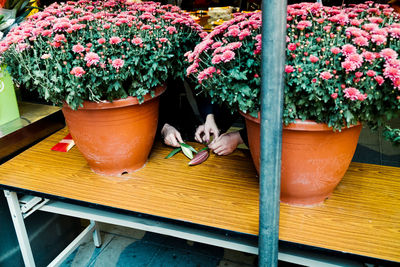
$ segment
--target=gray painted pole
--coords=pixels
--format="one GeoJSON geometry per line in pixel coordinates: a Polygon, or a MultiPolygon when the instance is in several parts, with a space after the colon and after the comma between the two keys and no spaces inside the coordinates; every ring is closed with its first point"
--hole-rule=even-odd
{"type": "Polygon", "coordinates": [[[259,233],[259,267],[266,267],[277,266],[278,258],[279,208],[280,186],[281,156],[283,89],[284,87],[284,74],[286,39],[286,20],[287,0],[263,0],[262,5],[262,65],[261,69],[262,77],[261,104],[261,127],[260,160],[260,202],[259,233]]]}

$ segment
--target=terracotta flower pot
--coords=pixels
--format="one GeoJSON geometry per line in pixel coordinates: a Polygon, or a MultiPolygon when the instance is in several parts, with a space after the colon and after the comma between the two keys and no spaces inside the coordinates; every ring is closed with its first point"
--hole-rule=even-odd
{"type": "Polygon", "coordinates": [[[76,145],[87,161],[93,171],[100,174],[118,176],[125,172],[132,172],[144,166],[146,162],[152,146],[157,128],[158,116],[159,97],[165,90],[166,86],[160,86],[155,89],[155,97],[151,97],[148,93],[144,98],[144,102],[139,104],[138,99],[134,97],[129,97],[125,99],[116,100],[112,102],[104,101],[99,103],[93,102],[84,102],[83,106],[77,110],[73,110],[66,105],[62,109],[67,125],[76,145]]]}
{"type": "MultiPolygon", "coordinates": [[[[332,129],[325,124],[316,123],[312,121],[295,121],[297,122],[283,127],[282,134],[281,198],[281,202],[296,205],[315,205],[321,203],[330,196],[337,185],[343,177],[349,166],[357,145],[358,140],[362,127],[360,124],[334,132],[332,129]]],[[[241,114],[246,118],[246,123],[250,148],[254,163],[259,173],[260,147],[260,120],[252,117],[246,114],[241,114]]]]}

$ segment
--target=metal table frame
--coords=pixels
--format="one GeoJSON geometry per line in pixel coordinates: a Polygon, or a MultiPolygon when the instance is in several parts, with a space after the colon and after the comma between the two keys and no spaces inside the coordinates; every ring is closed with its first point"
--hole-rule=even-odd
{"type": "MultiPolygon", "coordinates": [[[[257,242],[248,238],[213,232],[206,229],[198,229],[188,226],[181,225],[171,222],[167,222],[146,218],[136,215],[126,214],[73,204],[58,200],[52,200],[37,196],[25,195],[19,198],[16,192],[9,190],[4,190],[14,225],[24,262],[26,267],[31,267],[35,266],[35,262],[26,229],[24,219],[36,211],[41,211],[64,215],[89,220],[90,224],[47,266],[58,266],[86,239],[92,234],[95,247],[100,247],[101,243],[100,230],[97,222],[107,223],[175,237],[192,241],[235,250],[252,254],[258,254],[258,247],[257,242]]],[[[314,253],[293,249],[284,248],[279,250],[278,259],[284,261],[309,266],[327,267],[330,266],[359,266],[355,262],[335,257],[331,257],[314,252],[314,253]]]]}

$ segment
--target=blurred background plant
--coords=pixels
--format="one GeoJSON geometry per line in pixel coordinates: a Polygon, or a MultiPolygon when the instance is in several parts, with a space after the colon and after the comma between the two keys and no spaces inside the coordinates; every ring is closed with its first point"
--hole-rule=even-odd
{"type": "MultiPolygon", "coordinates": [[[[11,10],[11,15],[9,18],[13,18],[11,16],[15,16],[15,22],[18,23],[31,13],[31,11],[37,9],[38,7],[36,0],[4,0],[0,3],[2,7],[2,8],[7,10],[11,10]]],[[[4,14],[3,14],[3,20],[5,23],[6,19],[6,15],[4,14]]]]}

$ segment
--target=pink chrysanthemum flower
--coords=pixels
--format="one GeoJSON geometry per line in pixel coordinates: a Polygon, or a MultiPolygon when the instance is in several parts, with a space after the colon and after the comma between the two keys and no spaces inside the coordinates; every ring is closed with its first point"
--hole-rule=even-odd
{"type": "Polygon", "coordinates": [[[379,24],[383,22],[383,19],[380,17],[369,17],[368,20],[372,23],[379,24]]]}
{"type": "Polygon", "coordinates": [[[214,72],[216,72],[216,68],[212,66],[210,67],[209,67],[205,69],[204,68],[204,72],[206,75],[211,77],[214,72]]]}
{"type": "Polygon", "coordinates": [[[74,24],[73,26],[72,24],[71,30],[74,31],[80,30],[82,27],[82,25],[80,24],[74,24]]]}
{"type": "Polygon", "coordinates": [[[216,42],[212,44],[211,48],[213,49],[217,49],[217,48],[222,46],[224,44],[221,42],[216,42]]]}
{"type": "Polygon", "coordinates": [[[288,44],[288,49],[291,51],[295,51],[297,49],[297,45],[295,43],[292,43],[288,44]]]}
{"type": "Polygon", "coordinates": [[[348,87],[350,88],[346,88],[343,92],[345,93],[344,96],[344,97],[350,99],[352,101],[358,100],[358,96],[360,95],[360,91],[357,89],[353,87],[348,87]]]}
{"type": "Polygon", "coordinates": [[[114,36],[110,38],[109,43],[112,44],[117,44],[121,42],[121,38],[116,36],[114,36]]]}
{"type": "Polygon", "coordinates": [[[363,61],[363,57],[359,54],[358,54],[354,53],[356,54],[351,54],[347,56],[346,61],[348,60],[355,64],[356,66],[356,68],[360,68],[362,65],[363,61]]]}
{"type": "Polygon", "coordinates": [[[388,34],[388,32],[386,28],[378,28],[380,29],[373,30],[371,33],[373,34],[382,35],[386,37],[388,34]]]}
{"type": "Polygon", "coordinates": [[[218,54],[214,56],[213,55],[212,62],[211,60],[212,64],[216,65],[214,64],[219,64],[222,60],[222,55],[218,54]]]}
{"type": "Polygon", "coordinates": [[[106,42],[105,38],[101,38],[96,41],[100,44],[104,44],[106,42]]]}
{"type": "Polygon", "coordinates": [[[69,29],[69,28],[73,26],[68,22],[58,22],[53,25],[53,30],[56,31],[60,31],[69,29]]]}
{"type": "Polygon", "coordinates": [[[242,42],[232,42],[234,43],[229,43],[226,47],[228,48],[226,49],[233,50],[240,48],[242,46],[242,42]]]}
{"type": "Polygon", "coordinates": [[[164,37],[163,37],[158,40],[162,43],[168,42],[168,39],[164,37]]]}
{"type": "Polygon", "coordinates": [[[312,55],[311,54],[309,58],[312,63],[315,63],[319,61],[319,58],[316,56],[312,55]]]}
{"type": "Polygon", "coordinates": [[[400,90],[400,79],[395,79],[393,82],[393,86],[398,89],[400,90]]]}
{"type": "Polygon", "coordinates": [[[230,28],[228,31],[227,35],[230,36],[235,37],[239,35],[241,33],[239,27],[232,27],[234,28],[230,28]]]}
{"type": "Polygon", "coordinates": [[[30,45],[26,43],[18,43],[18,44],[16,48],[17,51],[21,52],[28,48],[30,48],[30,45]]]}
{"type": "Polygon", "coordinates": [[[388,66],[388,67],[385,68],[383,72],[383,76],[386,78],[388,78],[393,81],[400,78],[400,69],[388,66]]]}
{"type": "Polygon", "coordinates": [[[211,47],[213,48],[211,49],[215,49],[222,46],[224,44],[221,42],[216,42],[214,43],[213,43],[211,47]]]}
{"type": "Polygon", "coordinates": [[[295,70],[293,66],[289,65],[286,65],[285,68],[285,72],[287,73],[291,73],[295,71],[293,70],[295,70]]]}
{"type": "Polygon", "coordinates": [[[357,100],[362,101],[363,101],[367,98],[367,94],[361,94],[361,93],[357,95],[357,100]]]}
{"type": "Polygon", "coordinates": [[[43,30],[41,34],[43,36],[51,37],[49,36],[51,36],[53,32],[50,30],[43,30]]]}
{"type": "Polygon", "coordinates": [[[400,38],[400,28],[392,28],[388,30],[388,32],[390,35],[391,36],[394,38],[400,38]]]}
{"type": "Polygon", "coordinates": [[[341,51],[341,49],[337,47],[332,47],[330,51],[334,54],[335,54],[335,55],[340,53],[341,51]]]}
{"type": "Polygon", "coordinates": [[[176,28],[174,26],[170,26],[165,29],[167,30],[169,34],[172,34],[177,32],[176,28]]]}
{"type": "Polygon", "coordinates": [[[119,69],[123,67],[124,65],[124,60],[120,59],[116,59],[112,61],[112,65],[114,68],[118,70],[119,69]]]}
{"type": "Polygon", "coordinates": [[[194,63],[187,68],[187,73],[186,71],[187,76],[188,76],[193,73],[195,73],[199,70],[197,69],[199,65],[196,61],[195,63],[194,63]]]}
{"type": "Polygon", "coordinates": [[[373,23],[367,23],[368,24],[364,24],[362,27],[362,29],[363,29],[367,31],[373,31],[380,28],[379,27],[377,24],[373,23]]]}
{"type": "Polygon", "coordinates": [[[56,34],[53,40],[56,42],[67,42],[67,39],[66,39],[64,34],[56,34]]]}
{"type": "Polygon", "coordinates": [[[398,56],[397,52],[390,48],[385,48],[387,49],[383,49],[380,53],[380,57],[381,56],[386,60],[392,59],[396,59],[398,56]]]}
{"type": "Polygon", "coordinates": [[[137,37],[135,38],[133,38],[131,42],[136,45],[139,45],[143,43],[143,40],[141,38],[137,37]]]}
{"type": "Polygon", "coordinates": [[[361,37],[357,37],[353,39],[354,44],[355,44],[359,46],[368,46],[369,44],[368,39],[364,37],[360,36],[361,37]]]}
{"type": "Polygon", "coordinates": [[[81,53],[85,51],[85,50],[84,46],[83,46],[79,44],[75,45],[74,45],[72,49],[73,52],[77,53],[81,53]]]}
{"type": "Polygon", "coordinates": [[[97,53],[92,52],[88,52],[85,56],[84,60],[86,61],[87,65],[87,66],[96,65],[97,65],[100,60],[100,58],[97,53]]]}
{"type": "Polygon", "coordinates": [[[359,26],[362,22],[361,21],[357,19],[354,19],[350,21],[350,24],[353,26],[359,26]]]}
{"type": "Polygon", "coordinates": [[[328,80],[332,78],[333,76],[329,71],[325,71],[320,74],[320,78],[324,80],[328,80]]]}
{"type": "Polygon", "coordinates": [[[376,75],[376,72],[372,70],[368,70],[366,74],[368,75],[366,76],[373,77],[376,75]]]}
{"type": "Polygon", "coordinates": [[[242,40],[246,37],[251,35],[251,32],[247,29],[245,29],[241,31],[238,36],[240,41],[241,40],[242,40]]]}
{"type": "Polygon", "coordinates": [[[357,66],[352,62],[348,60],[345,60],[345,61],[341,63],[341,65],[347,72],[354,71],[356,68],[357,70],[357,66]]]}
{"type": "Polygon", "coordinates": [[[384,82],[384,78],[383,77],[379,75],[380,76],[376,76],[374,77],[375,81],[379,84],[377,85],[382,85],[384,82]]]}
{"type": "Polygon", "coordinates": [[[300,21],[297,25],[296,28],[300,30],[305,30],[303,29],[308,28],[312,26],[312,22],[311,21],[303,20],[304,21],[300,21]]]}
{"type": "Polygon", "coordinates": [[[51,58],[51,54],[43,54],[41,57],[41,59],[47,59],[51,58]]]}
{"type": "Polygon", "coordinates": [[[378,44],[376,45],[380,45],[386,42],[387,40],[387,38],[385,36],[381,35],[374,34],[371,36],[371,40],[372,42],[378,44]]]}
{"type": "Polygon", "coordinates": [[[357,51],[356,47],[354,47],[354,46],[350,44],[345,44],[347,45],[342,46],[342,53],[347,56],[348,55],[356,53],[357,51]]]}
{"type": "MultiPolygon", "coordinates": [[[[200,38],[204,38],[209,34],[207,32],[203,32],[199,34],[200,38]]],[[[157,24],[156,26],[158,26],[157,24]]]]}
{"type": "Polygon", "coordinates": [[[367,51],[366,51],[362,53],[362,55],[367,62],[371,63],[376,57],[374,53],[367,51]]]}
{"type": "Polygon", "coordinates": [[[337,23],[343,26],[349,23],[349,18],[347,14],[337,14],[337,15],[330,17],[329,20],[333,22],[337,23]]]}
{"type": "Polygon", "coordinates": [[[86,73],[82,67],[75,67],[70,71],[70,75],[71,74],[77,77],[82,77],[82,75],[84,75],[86,73]]]}
{"type": "Polygon", "coordinates": [[[389,66],[392,67],[396,68],[400,68],[400,60],[398,59],[390,59],[386,61],[384,66],[387,67],[389,66]]]}
{"type": "Polygon", "coordinates": [[[222,55],[222,61],[224,62],[228,62],[235,58],[235,53],[233,51],[229,50],[225,51],[222,55]]]}

